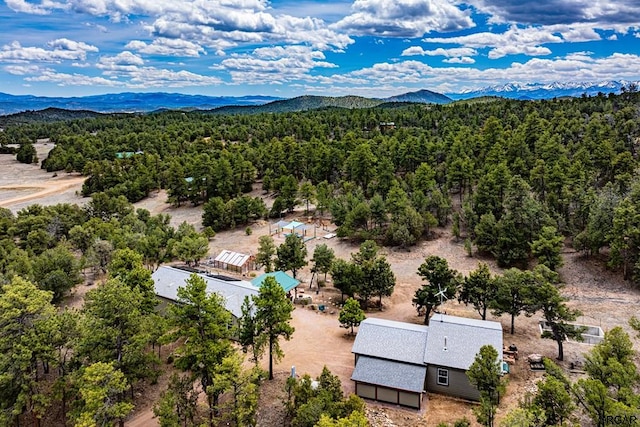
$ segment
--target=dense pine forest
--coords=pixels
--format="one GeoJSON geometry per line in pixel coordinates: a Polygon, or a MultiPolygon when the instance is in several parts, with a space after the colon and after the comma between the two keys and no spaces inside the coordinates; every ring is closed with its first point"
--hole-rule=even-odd
{"type": "MultiPolygon", "coordinates": [[[[217,231],[244,226],[260,218],[277,218],[297,208],[334,221],[339,237],[358,243],[369,241],[407,251],[419,241],[431,238],[435,227],[450,227],[467,248],[494,257],[500,266],[525,268],[539,263],[556,270],[563,241],[589,256],[597,256],[632,283],[640,283],[640,93],[630,88],[619,95],[533,101],[487,99],[442,105],[392,104],[382,107],[354,109],[330,108],[302,112],[225,115],[206,111],[105,115],[69,120],[7,124],[0,134],[1,150],[16,149],[18,161],[36,162],[35,141],[47,137],[55,146],[41,167],[60,173],[80,172],[87,177],[81,192],[92,200],[83,208],[74,205],[32,206],[15,214],[0,207],[0,369],[0,425],[41,422],[55,401],[55,419],[70,419],[78,425],[99,411],[106,423],[121,422],[132,409],[126,398],[138,382],[155,380],[160,362],[152,348],[190,338],[188,327],[182,336],[167,337],[166,332],[202,314],[176,309],[167,320],[156,313],[151,271],[161,263],[177,259],[191,265],[207,254],[208,239],[217,231]],[[132,205],[160,189],[166,189],[171,205],[203,205],[203,232],[187,224],[172,228],[166,215],[153,215],[132,205]],[[83,310],[57,313],[55,305],[77,284],[87,279],[83,275],[107,275],[106,285],[89,292],[83,310]],[[250,193],[257,183],[274,201],[270,204],[250,193]],[[52,381],[38,381],[41,374],[52,381]]],[[[211,418],[244,426],[255,416],[257,372],[242,370],[223,330],[209,341],[181,349],[190,356],[188,369],[207,380],[226,381],[227,388],[208,391],[211,418]],[[200,358],[216,349],[225,372],[197,372],[200,358]],[[237,392],[224,411],[217,406],[219,394],[231,388],[237,392]]],[[[206,297],[200,283],[194,280],[182,300],[204,306],[202,323],[224,314],[219,301],[206,297]]],[[[174,407],[186,380],[176,375],[157,410],[174,407]]],[[[190,412],[196,403],[186,399],[183,410],[190,412]]],[[[176,422],[188,424],[189,412],[176,422]]],[[[336,381],[326,372],[326,384],[336,381]]]]}
{"type": "Polygon", "coordinates": [[[640,142],[639,93],[628,89],[624,94],[541,101],[488,100],[447,105],[395,104],[390,108],[356,109],[326,109],[293,113],[246,115],[222,115],[203,112],[163,112],[154,114],[105,116],[71,121],[8,126],[0,135],[3,144],[21,143],[18,157],[28,163],[35,155],[30,145],[38,138],[50,138],[56,145],[41,166],[49,171],[81,172],[88,177],[82,191],[85,196],[98,195],[107,201],[122,196],[135,203],[161,187],[168,191],[170,204],[204,204],[203,223],[216,231],[242,225],[264,216],[276,217],[313,202],[319,215],[331,214],[341,236],[357,241],[372,239],[383,245],[408,247],[429,236],[432,227],[451,225],[456,235],[464,236],[480,251],[494,255],[501,266],[527,265],[534,242],[568,237],[575,248],[593,255],[606,249],[611,267],[620,268],[626,279],[640,281],[637,202],[640,195],[637,149],[640,142]],[[261,198],[246,195],[258,181],[265,192],[277,196],[268,210],[261,198]]]}

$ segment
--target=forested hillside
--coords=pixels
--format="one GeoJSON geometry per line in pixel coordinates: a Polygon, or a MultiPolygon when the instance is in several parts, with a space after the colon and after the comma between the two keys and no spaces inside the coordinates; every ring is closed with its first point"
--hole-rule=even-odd
{"type": "Polygon", "coordinates": [[[494,255],[501,266],[524,265],[535,256],[540,258],[556,239],[567,237],[576,248],[593,255],[606,248],[610,265],[619,269],[626,278],[640,282],[640,214],[638,204],[640,197],[637,151],[640,134],[640,93],[627,91],[620,95],[541,101],[496,100],[480,104],[416,105],[388,108],[318,110],[295,113],[236,115],[166,112],[146,115],[90,118],[59,123],[42,123],[8,126],[0,135],[3,144],[18,143],[27,146],[37,138],[48,137],[57,144],[43,164],[48,171],[80,171],[88,177],[82,192],[87,196],[101,191],[110,197],[124,196],[130,203],[142,199],[158,188],[167,188],[171,204],[204,204],[204,224],[216,230],[239,226],[266,215],[277,217],[299,205],[315,204],[318,215],[330,215],[339,227],[338,235],[360,242],[370,238],[384,245],[408,247],[429,236],[433,226],[452,226],[455,235],[468,239],[467,246],[494,255]],[[245,196],[257,180],[265,191],[277,197],[269,210],[261,199],[245,196]]]}
{"type": "MultiPolygon", "coordinates": [[[[123,423],[133,408],[134,391],[156,380],[165,366],[156,354],[162,344],[170,344],[174,350],[166,361],[184,374],[173,376],[154,408],[159,417],[183,425],[198,419],[249,426],[255,422],[260,372],[243,368],[239,353],[232,349],[228,315],[217,296],[206,296],[204,283],[193,276],[179,295],[181,303],[165,317],[157,313],[151,270],[168,261],[179,260],[190,266],[206,255],[214,231],[241,226],[267,216],[278,217],[297,208],[319,217],[331,217],[341,238],[364,243],[352,263],[336,261],[330,270],[335,287],[341,284],[340,270],[350,277],[356,262],[378,244],[407,248],[431,236],[434,226],[450,227],[454,236],[465,240],[465,248],[492,256],[503,266],[538,266],[530,272],[505,271],[506,282],[525,286],[530,275],[557,269],[562,264],[561,250],[565,241],[589,256],[598,254],[629,281],[640,282],[640,183],[637,149],[640,139],[640,93],[626,91],[623,95],[532,102],[507,100],[443,105],[395,105],[391,108],[330,109],[293,113],[242,115],[166,112],[144,115],[97,116],[64,121],[9,124],[0,134],[0,145],[19,144],[17,159],[34,163],[34,141],[49,137],[56,145],[41,165],[49,171],[80,171],[87,177],[82,192],[91,199],[84,208],[68,203],[45,207],[35,204],[16,213],[0,208],[0,425],[79,425],[123,423]],[[167,189],[168,203],[203,205],[203,231],[185,223],[173,228],[167,215],[154,215],[130,204],[159,189],[167,189]],[[59,304],[77,284],[95,279],[105,282],[86,293],[81,310],[60,310],[59,304]],[[207,395],[206,413],[198,413],[192,385],[197,378],[207,395]],[[247,194],[258,183],[274,200],[268,206],[263,198],[247,194]]],[[[458,298],[486,315],[486,304],[474,300],[480,282],[490,274],[486,266],[468,275],[458,298]]],[[[450,271],[444,259],[429,256],[417,274],[430,282],[450,271]]],[[[338,403],[337,418],[361,412],[362,402],[331,398],[313,405],[338,403]]],[[[439,304],[423,285],[415,294],[414,305],[430,310],[439,304]]],[[[379,278],[391,268],[378,258],[364,276],[379,278]]],[[[339,381],[323,371],[326,386],[339,381]]],[[[622,387],[617,395],[633,396],[622,387]]],[[[321,255],[314,252],[316,271],[321,255]]],[[[619,364],[627,369],[628,355],[619,364]]]]}

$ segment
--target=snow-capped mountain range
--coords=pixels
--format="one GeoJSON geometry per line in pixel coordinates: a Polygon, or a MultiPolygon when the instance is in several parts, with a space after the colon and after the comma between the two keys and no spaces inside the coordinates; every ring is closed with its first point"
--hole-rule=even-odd
{"type": "Polygon", "coordinates": [[[585,94],[590,97],[599,93],[620,93],[623,87],[629,87],[630,84],[635,84],[637,88],[640,84],[640,81],[628,81],[620,80],[618,81],[584,82],[564,82],[542,83],[509,83],[502,85],[491,86],[479,89],[467,90],[457,93],[445,94],[453,100],[474,98],[484,96],[495,96],[516,99],[548,99],[560,97],[577,97],[585,94]]]}

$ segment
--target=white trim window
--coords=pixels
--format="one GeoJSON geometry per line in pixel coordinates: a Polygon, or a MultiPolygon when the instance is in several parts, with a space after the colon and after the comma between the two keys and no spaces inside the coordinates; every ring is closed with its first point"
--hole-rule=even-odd
{"type": "Polygon", "coordinates": [[[438,368],[437,371],[437,384],[443,386],[448,386],[449,384],[449,370],[440,368],[438,368]]]}

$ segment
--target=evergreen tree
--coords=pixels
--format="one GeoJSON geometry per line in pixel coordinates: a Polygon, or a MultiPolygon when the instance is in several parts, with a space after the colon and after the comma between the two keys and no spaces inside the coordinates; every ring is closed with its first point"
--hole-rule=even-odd
{"type": "Polygon", "coordinates": [[[0,295],[0,373],[0,425],[13,425],[20,415],[27,414],[34,424],[44,416],[50,400],[43,383],[38,383],[38,362],[48,360],[53,356],[54,347],[46,338],[46,323],[55,315],[55,309],[51,303],[52,299],[52,292],[38,289],[35,285],[17,276],[3,286],[0,295]]]}
{"type": "Polygon", "coordinates": [[[155,362],[154,354],[147,353],[146,349],[149,339],[147,331],[143,329],[145,325],[144,319],[146,307],[140,290],[131,288],[116,278],[109,280],[95,289],[91,290],[86,294],[82,320],[80,325],[81,334],[77,348],[77,355],[88,364],[96,362],[113,363],[115,369],[123,373],[132,388],[137,380],[152,376],[155,362]]]}
{"type": "Polygon", "coordinates": [[[113,254],[111,261],[108,266],[109,275],[113,278],[117,278],[132,289],[139,291],[142,297],[143,309],[144,313],[152,313],[158,302],[155,292],[155,286],[150,271],[144,267],[143,258],[141,254],[128,248],[116,250],[113,254]]]}
{"type": "Polygon", "coordinates": [[[20,145],[20,147],[17,152],[17,156],[16,158],[19,162],[28,164],[37,163],[38,161],[37,153],[35,147],[30,143],[25,143],[20,145]]]}
{"type": "Polygon", "coordinates": [[[587,356],[585,362],[585,369],[589,377],[579,379],[573,387],[573,392],[577,402],[587,413],[595,425],[604,426],[608,417],[620,417],[627,420],[636,414],[640,406],[640,399],[635,391],[640,383],[637,369],[632,360],[636,355],[628,335],[619,327],[606,332],[604,340],[595,346],[587,356]]]}
{"type": "Polygon", "coordinates": [[[186,283],[185,287],[178,288],[178,304],[171,306],[170,312],[174,330],[172,337],[176,339],[181,338],[182,342],[175,365],[182,370],[191,372],[192,378],[199,379],[201,385],[207,396],[209,411],[209,425],[213,427],[214,413],[218,405],[219,398],[222,391],[214,381],[223,360],[233,352],[230,340],[231,330],[229,326],[232,317],[225,307],[223,298],[216,294],[207,294],[205,279],[193,273],[186,283]]]}
{"type": "Polygon", "coordinates": [[[443,258],[436,256],[428,256],[418,269],[418,274],[426,283],[422,287],[417,290],[412,300],[417,309],[419,314],[423,308],[425,312],[424,323],[428,325],[432,311],[436,310],[443,302],[456,296],[461,278],[459,273],[455,270],[449,268],[447,261],[443,258]]]}
{"type": "MultiPolygon", "coordinates": [[[[551,375],[546,375],[545,378],[537,383],[537,392],[533,400],[533,404],[543,412],[545,420],[545,425],[565,425],[566,421],[570,420],[572,414],[575,409],[572,396],[566,382],[558,379],[551,375]]],[[[554,362],[545,362],[546,365],[554,362]]]]}
{"type": "Polygon", "coordinates": [[[558,346],[558,360],[562,361],[564,356],[563,349],[563,343],[567,337],[580,339],[581,335],[581,330],[567,322],[575,321],[577,317],[581,315],[581,311],[570,309],[566,304],[567,299],[562,296],[558,287],[551,282],[557,280],[554,273],[543,265],[538,265],[533,273],[535,282],[534,289],[531,295],[533,305],[536,311],[541,311],[547,325],[551,330],[550,335],[543,334],[543,338],[551,338],[555,340],[558,346]]]}
{"type": "Polygon", "coordinates": [[[261,285],[258,296],[254,297],[256,330],[257,334],[255,344],[258,354],[262,353],[264,348],[268,349],[269,357],[269,380],[273,379],[273,362],[281,359],[284,355],[279,344],[279,338],[281,337],[288,341],[291,337],[295,329],[289,324],[293,307],[291,301],[287,298],[283,289],[273,277],[267,277],[261,285]]]}
{"type": "Polygon", "coordinates": [[[333,286],[341,292],[341,302],[344,301],[344,296],[354,297],[363,279],[363,272],[359,265],[337,258],[332,264],[331,271],[333,286]]]}
{"type": "Polygon", "coordinates": [[[133,404],[121,401],[118,397],[126,390],[128,386],[125,376],[110,363],[96,362],[83,370],[77,382],[78,392],[80,397],[79,408],[75,417],[75,427],[112,425],[117,421],[120,427],[124,427],[124,419],[134,408],[133,404]]]}
{"type": "Polygon", "coordinates": [[[330,270],[334,260],[335,256],[333,249],[329,248],[326,244],[321,244],[316,246],[314,250],[313,257],[311,260],[314,264],[313,271],[317,273],[324,273],[325,281],[327,274],[330,270]]]}
{"type": "Polygon", "coordinates": [[[66,293],[83,280],[80,274],[79,263],[66,245],[59,245],[54,248],[47,250],[33,260],[33,273],[36,284],[42,289],[52,291],[54,303],[60,302],[66,293]]]}
{"type": "Polygon", "coordinates": [[[539,263],[554,271],[563,265],[561,253],[563,245],[563,237],[557,233],[556,227],[546,226],[542,228],[539,238],[531,243],[531,251],[533,256],[537,258],[539,263]]]}
{"type": "Polygon", "coordinates": [[[503,276],[496,277],[495,282],[497,287],[495,297],[493,301],[490,305],[493,311],[494,315],[500,316],[504,313],[511,315],[511,334],[515,333],[515,318],[524,312],[527,316],[531,316],[536,310],[533,298],[533,294],[535,286],[535,279],[532,272],[524,271],[514,268],[505,271],[503,276]]]}
{"type": "Polygon", "coordinates": [[[194,389],[192,380],[188,375],[182,376],[174,373],[171,377],[168,387],[160,396],[159,401],[154,405],[153,410],[154,414],[159,420],[160,427],[177,427],[195,425],[195,419],[197,412],[197,406],[198,392],[194,389]]]}
{"type": "Polygon", "coordinates": [[[276,249],[273,238],[265,235],[266,236],[260,236],[259,241],[259,245],[258,250],[256,256],[256,265],[264,267],[266,273],[273,271],[274,256],[276,255],[276,249]]]}
{"type": "Polygon", "coordinates": [[[500,397],[504,392],[505,388],[505,384],[502,378],[501,364],[498,358],[498,353],[496,349],[489,345],[483,345],[476,356],[474,361],[467,371],[467,376],[471,384],[477,388],[480,394],[480,407],[475,410],[478,422],[488,427],[493,427],[496,410],[500,397]]]}
{"type": "Polygon", "coordinates": [[[462,281],[458,298],[459,302],[467,304],[471,304],[484,321],[486,319],[487,310],[495,297],[496,291],[496,286],[487,265],[481,262],[477,269],[473,271],[466,277],[462,281]]]}
{"type": "Polygon", "coordinates": [[[284,243],[277,248],[277,258],[275,261],[275,265],[276,269],[284,271],[290,270],[294,278],[296,278],[298,270],[307,264],[306,258],[307,254],[307,249],[303,239],[292,233],[287,235],[284,243]]]}
{"type": "Polygon", "coordinates": [[[353,335],[354,333],[354,327],[359,326],[362,321],[366,318],[364,311],[362,310],[358,301],[352,298],[348,298],[345,303],[339,314],[339,320],[341,327],[349,329],[350,327],[350,334],[353,335]]]}

